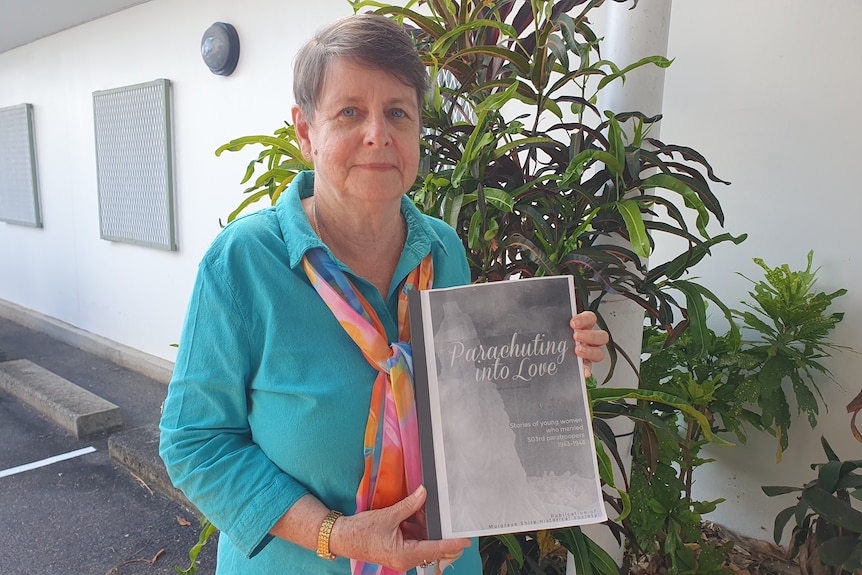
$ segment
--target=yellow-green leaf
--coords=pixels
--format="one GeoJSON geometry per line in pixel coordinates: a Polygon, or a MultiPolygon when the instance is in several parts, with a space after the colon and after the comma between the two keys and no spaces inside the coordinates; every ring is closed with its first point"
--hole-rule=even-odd
{"type": "Polygon", "coordinates": [[[645,226],[639,205],[636,201],[629,199],[626,199],[616,202],[617,208],[624,220],[629,236],[633,251],[640,256],[646,258],[649,256],[651,249],[649,238],[645,226]]]}

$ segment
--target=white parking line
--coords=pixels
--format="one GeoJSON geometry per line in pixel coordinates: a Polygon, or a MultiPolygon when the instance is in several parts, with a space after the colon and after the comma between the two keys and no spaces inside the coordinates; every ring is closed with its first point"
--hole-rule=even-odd
{"type": "Polygon", "coordinates": [[[91,446],[85,448],[63,454],[58,455],[27,464],[11,468],[4,470],[0,470],[0,478],[43,467],[51,464],[91,453],[97,450],[91,446]]]}

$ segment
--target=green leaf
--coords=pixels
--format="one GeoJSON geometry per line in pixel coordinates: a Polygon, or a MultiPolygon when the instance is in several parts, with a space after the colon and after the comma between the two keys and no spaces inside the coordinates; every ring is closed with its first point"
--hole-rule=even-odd
{"type": "Polygon", "coordinates": [[[365,0],[361,2],[352,3],[356,12],[365,7],[380,7],[375,13],[383,15],[387,14],[401,17],[405,17],[415,24],[428,34],[433,38],[438,38],[444,34],[446,30],[436,21],[432,18],[427,17],[409,9],[371,0],[365,0]]]}
{"type": "Polygon", "coordinates": [[[619,575],[620,571],[620,567],[615,562],[608,552],[601,547],[585,534],[584,537],[588,547],[590,559],[590,563],[594,570],[599,575],[619,575]]]}
{"type": "Polygon", "coordinates": [[[728,185],[731,183],[721,179],[716,176],[713,169],[704,156],[695,150],[689,147],[674,145],[668,145],[654,139],[650,139],[651,143],[661,150],[665,153],[671,154],[675,152],[680,154],[683,158],[700,164],[706,168],[707,172],[707,177],[712,181],[728,185]]]}
{"type": "Polygon", "coordinates": [[[783,486],[761,486],[762,491],[768,496],[771,497],[782,495],[793,492],[801,492],[802,488],[797,487],[783,486]]]}
{"type": "Polygon", "coordinates": [[[624,167],[625,163],[625,155],[626,149],[622,137],[622,130],[618,121],[612,112],[606,110],[605,115],[609,118],[608,135],[609,142],[608,151],[614,155],[619,165],[624,167]]]}
{"type": "Polygon", "coordinates": [[[479,244],[479,240],[481,233],[482,217],[479,211],[477,211],[472,214],[468,231],[468,247],[471,249],[476,249],[479,244]]]}
{"type": "Polygon", "coordinates": [[[465,35],[474,30],[482,28],[490,28],[499,29],[502,34],[511,37],[517,37],[517,33],[512,26],[502,22],[484,19],[477,19],[465,23],[461,23],[439,37],[429,51],[436,54],[442,54],[447,52],[452,43],[456,41],[461,36],[465,35]]]}
{"type": "MultiPolygon", "coordinates": [[[[836,490],[840,489],[847,490],[857,490],[862,488],[862,475],[848,472],[840,478],[836,486],[836,490]]],[[[854,462],[845,462],[845,466],[849,464],[848,469],[857,469],[859,466],[854,462]]]]}
{"type": "Polygon", "coordinates": [[[444,215],[443,219],[454,229],[458,229],[458,221],[463,203],[464,195],[463,193],[458,193],[451,197],[447,197],[444,206],[444,215]]]}
{"type": "Polygon", "coordinates": [[[803,492],[802,499],[817,513],[829,522],[857,533],[862,533],[862,513],[852,508],[849,503],[841,500],[818,487],[812,487],[803,492]]]}
{"type": "Polygon", "coordinates": [[[546,137],[527,137],[513,140],[498,147],[491,156],[491,159],[496,160],[507,155],[514,150],[520,151],[534,146],[539,148],[543,144],[557,144],[556,140],[546,137]]]}
{"type": "Polygon", "coordinates": [[[783,510],[777,515],[774,521],[774,531],[773,535],[775,543],[779,544],[782,538],[783,532],[789,520],[793,517],[797,510],[797,506],[794,505],[783,510]]]}
{"type": "Polygon", "coordinates": [[[667,265],[665,275],[672,280],[681,277],[683,273],[696,264],[708,254],[711,247],[719,243],[730,241],[736,245],[738,245],[747,239],[747,234],[742,234],[735,237],[728,233],[724,233],[706,240],[706,241],[692,247],[686,252],[678,256],[667,265]]]}
{"type": "Polygon", "coordinates": [[[698,214],[696,221],[696,225],[698,229],[704,237],[709,237],[706,229],[709,219],[709,214],[699,196],[685,183],[679,179],[669,174],[660,173],[652,175],[640,183],[639,188],[661,188],[676,192],[682,197],[687,207],[695,210],[698,214]]]}
{"type": "MultiPolygon", "coordinates": [[[[503,190],[497,188],[483,187],[483,192],[487,203],[504,212],[511,213],[514,208],[514,199],[510,194],[503,190]]],[[[475,193],[464,194],[464,205],[467,205],[477,200],[479,194],[475,193]]]]}
{"type": "Polygon", "coordinates": [[[624,399],[633,399],[643,401],[651,401],[667,405],[680,410],[698,421],[706,438],[716,445],[732,445],[732,444],[714,435],[707,419],[702,413],[677,396],[662,392],[627,388],[616,388],[604,387],[589,389],[589,395],[591,404],[602,401],[618,401],[624,399]]]}
{"type": "Polygon", "coordinates": [[[512,100],[517,92],[518,88],[518,83],[511,83],[504,91],[496,93],[486,98],[474,107],[477,114],[482,114],[483,112],[498,111],[504,105],[512,100]]]}
{"type": "Polygon", "coordinates": [[[246,136],[232,140],[228,143],[221,146],[215,151],[215,156],[220,156],[223,151],[239,151],[247,145],[255,144],[269,146],[280,151],[284,154],[293,157],[302,157],[301,151],[295,146],[291,144],[288,140],[271,136],[255,135],[257,136],[246,136]]]}
{"type": "Polygon", "coordinates": [[[272,168],[274,169],[268,170],[259,176],[255,181],[255,186],[259,187],[267,184],[270,179],[271,179],[277,182],[281,182],[287,179],[293,179],[298,171],[296,170],[278,168],[272,168]]]}
{"type": "Polygon", "coordinates": [[[451,179],[451,183],[452,187],[459,188],[461,187],[461,181],[465,176],[469,174],[470,166],[469,161],[464,161],[465,157],[463,155],[455,167],[451,179]]]}
{"type": "Polygon", "coordinates": [[[829,461],[840,461],[840,459],[835,452],[824,436],[821,436],[821,445],[829,461]]]}
{"type": "Polygon", "coordinates": [[[463,60],[473,56],[488,56],[501,58],[511,63],[517,69],[519,74],[525,76],[529,75],[530,65],[529,61],[519,53],[496,46],[481,45],[463,49],[450,56],[448,60],[463,60]]]}
{"type": "Polygon", "coordinates": [[[201,528],[198,541],[190,550],[188,556],[189,556],[190,564],[188,568],[183,570],[175,566],[174,568],[177,573],[181,575],[195,575],[198,569],[197,564],[197,558],[203,548],[207,543],[212,534],[217,531],[216,526],[211,523],[206,517],[202,517],[200,522],[201,528]]]}
{"type": "Polygon", "coordinates": [[[701,292],[701,288],[698,284],[683,280],[678,280],[673,283],[673,287],[684,293],[686,300],[686,309],[689,325],[687,332],[689,332],[698,348],[698,357],[705,357],[711,336],[708,328],[706,314],[706,309],[701,292]]]}
{"type": "MultiPolygon", "coordinates": [[[[820,559],[823,564],[833,566],[840,567],[856,552],[857,556],[862,550],[862,543],[857,536],[841,536],[832,538],[821,544],[818,548],[820,559]]],[[[858,570],[859,566],[849,566],[845,571],[852,572],[858,570]]]]}
{"type": "Polygon", "coordinates": [[[543,250],[536,246],[533,242],[521,235],[516,233],[502,242],[499,248],[501,251],[509,248],[517,248],[524,254],[538,265],[540,270],[547,275],[558,275],[558,269],[550,260],[543,250]]]}
{"type": "Polygon", "coordinates": [[[625,80],[625,74],[635,69],[648,64],[654,64],[660,68],[667,68],[672,64],[672,60],[668,60],[667,58],[660,56],[650,56],[641,59],[634,63],[603,78],[598,84],[597,89],[599,91],[609,83],[618,78],[625,80]]]}
{"type": "Polygon", "coordinates": [[[622,175],[624,164],[620,163],[613,154],[601,150],[597,150],[592,153],[593,159],[604,163],[609,172],[616,176],[622,175]]]}
{"type": "Polygon", "coordinates": [[[597,457],[597,461],[600,478],[606,483],[610,485],[614,485],[613,466],[610,458],[605,451],[603,443],[597,438],[594,439],[597,457]]]}
{"type": "Polygon", "coordinates": [[[250,205],[258,201],[264,197],[268,196],[269,193],[267,189],[262,189],[247,197],[229,214],[227,219],[228,223],[232,222],[242,211],[250,205]]]}
{"type": "Polygon", "coordinates": [[[547,86],[554,64],[553,53],[549,53],[547,45],[543,38],[550,26],[546,26],[536,33],[536,45],[534,49],[532,60],[533,65],[530,71],[530,79],[538,92],[544,92],[547,86]]]}
{"type": "Polygon", "coordinates": [[[774,329],[750,312],[744,312],[736,314],[743,320],[746,325],[763,334],[769,334],[774,332],[774,329]]]}
{"type": "Polygon", "coordinates": [[[548,40],[547,45],[553,55],[560,64],[564,70],[568,70],[569,66],[568,51],[565,39],[560,36],[552,35],[548,40]]]}
{"type": "Polygon", "coordinates": [[[513,557],[520,567],[523,567],[524,561],[523,551],[517,539],[511,534],[502,534],[494,536],[498,539],[505,545],[512,557],[513,557]]]}
{"type": "Polygon", "coordinates": [[[622,505],[622,509],[620,512],[618,517],[613,520],[616,522],[620,522],[626,519],[631,515],[632,511],[632,507],[631,496],[625,490],[621,489],[617,489],[618,496],[620,501],[622,505]]]}
{"type": "Polygon", "coordinates": [[[488,242],[495,238],[499,231],[499,224],[496,218],[490,218],[486,220],[486,229],[483,235],[483,239],[488,242]]]}
{"type": "Polygon", "coordinates": [[[818,473],[817,486],[827,492],[832,493],[834,492],[840,478],[843,464],[839,461],[828,461],[827,463],[821,466],[818,473]]]}
{"type": "Polygon", "coordinates": [[[477,121],[464,147],[461,158],[452,179],[453,185],[459,185],[461,178],[468,173],[471,164],[477,156],[478,152],[494,140],[494,134],[488,130],[486,123],[488,113],[496,111],[506,103],[512,99],[517,89],[517,84],[512,84],[503,92],[490,96],[475,107],[475,111],[478,115],[477,121]]]}
{"type": "MultiPolygon", "coordinates": [[[[561,186],[569,186],[574,180],[580,180],[583,173],[588,162],[595,160],[598,150],[589,149],[581,152],[574,156],[570,161],[567,167],[561,182],[561,186]]],[[[611,155],[604,152],[614,163],[616,163],[616,159],[611,155]]]]}
{"type": "Polygon", "coordinates": [[[592,565],[590,559],[590,549],[585,537],[580,528],[575,527],[565,529],[557,530],[555,534],[562,545],[572,554],[575,566],[575,572],[579,575],[593,575],[592,565]]]}
{"type": "Polygon", "coordinates": [[[643,219],[638,202],[630,199],[625,199],[620,201],[616,202],[617,209],[623,218],[634,252],[644,258],[648,258],[651,250],[650,238],[646,232],[643,219]]]}

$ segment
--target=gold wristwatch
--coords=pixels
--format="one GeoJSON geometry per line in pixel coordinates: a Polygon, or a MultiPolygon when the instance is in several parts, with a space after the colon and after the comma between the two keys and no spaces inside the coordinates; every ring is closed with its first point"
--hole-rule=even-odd
{"type": "Polygon", "coordinates": [[[318,540],[317,555],[322,558],[329,560],[335,560],[336,556],[331,553],[329,546],[330,537],[335,521],[344,514],[340,512],[331,510],[324,519],[320,527],[318,535],[318,540]]]}

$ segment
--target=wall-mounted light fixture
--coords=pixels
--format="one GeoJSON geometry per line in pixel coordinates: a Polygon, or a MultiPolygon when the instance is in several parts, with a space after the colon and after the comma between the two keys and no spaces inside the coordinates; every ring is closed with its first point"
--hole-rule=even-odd
{"type": "Polygon", "coordinates": [[[219,75],[228,76],[234,72],[238,62],[240,46],[239,39],[236,29],[230,24],[222,22],[216,22],[204,32],[201,43],[201,53],[204,61],[212,73],[219,75]]]}

